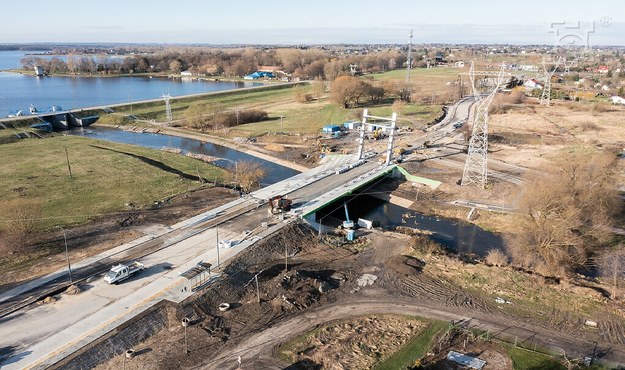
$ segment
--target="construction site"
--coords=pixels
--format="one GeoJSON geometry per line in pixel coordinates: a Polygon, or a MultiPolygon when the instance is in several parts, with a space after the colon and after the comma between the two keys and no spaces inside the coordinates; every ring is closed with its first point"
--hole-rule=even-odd
{"type": "MultiPolygon", "coordinates": [[[[164,93],[161,100],[108,108],[101,126],[75,134],[42,136],[41,140],[57,140],[65,150],[53,171],[6,172],[24,183],[10,189],[19,200],[41,184],[54,181],[67,168],[69,180],[60,189],[73,187],[69,153],[82,149],[116,171],[101,173],[102,183],[110,176],[116,207],[97,209],[99,217],[76,221],[72,230],[59,226],[37,245],[53,245],[59,253],[24,255],[22,268],[0,273],[0,365],[7,369],[474,369],[534,370],[539,369],[621,369],[625,360],[625,328],[622,238],[625,232],[622,206],[625,108],[597,94],[585,101],[580,74],[598,81],[600,72],[581,67],[594,62],[593,56],[567,55],[568,51],[504,55],[533,60],[530,72],[491,53],[477,61],[447,64],[442,53],[423,57],[424,67],[413,71],[411,31],[405,70],[364,75],[355,63],[332,81],[299,82],[179,99],[164,93]],[[342,83],[370,89],[368,93],[336,100],[342,83]],[[238,122],[246,110],[267,110],[259,122],[238,122]],[[423,90],[409,81],[420,73],[437,83],[423,90]],[[396,79],[392,97],[384,99],[384,78],[396,79]],[[218,114],[235,119],[236,124],[217,128],[218,114]],[[120,185],[137,174],[150,172],[145,181],[120,185]],[[451,91],[443,104],[435,104],[436,91],[451,91]],[[154,191],[141,199],[142,188],[154,191]],[[579,70],[573,85],[571,69],[579,70]],[[316,100],[309,92],[318,87],[316,100]]],[[[97,168],[72,159],[77,181],[87,180],[97,168]]],[[[95,203],[105,202],[107,189],[97,196],[95,203]]],[[[59,215],[44,218],[52,226],[59,215]]]]}

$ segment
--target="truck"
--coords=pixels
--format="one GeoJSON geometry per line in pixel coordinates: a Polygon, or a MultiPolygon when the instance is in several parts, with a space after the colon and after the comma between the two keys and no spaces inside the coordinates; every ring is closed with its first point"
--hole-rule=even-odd
{"type": "Polygon", "coordinates": [[[116,284],[120,282],[145,269],[145,265],[136,261],[128,264],[123,264],[121,263],[112,267],[109,272],[105,275],[104,280],[110,284],[116,284]]]}
{"type": "Polygon", "coordinates": [[[290,212],[292,205],[292,201],[281,195],[277,195],[269,199],[269,213],[273,215],[277,215],[286,212],[290,212]]]}

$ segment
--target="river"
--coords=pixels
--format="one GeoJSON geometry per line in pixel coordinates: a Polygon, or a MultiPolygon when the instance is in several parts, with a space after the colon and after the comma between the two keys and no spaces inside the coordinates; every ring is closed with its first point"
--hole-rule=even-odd
{"type": "Polygon", "coordinates": [[[371,195],[364,194],[347,197],[329,204],[325,209],[317,213],[317,221],[321,220],[321,224],[337,226],[346,218],[343,204],[347,204],[349,216],[352,221],[361,218],[379,222],[382,228],[391,228],[397,226],[404,226],[432,232],[431,239],[437,242],[452,251],[463,254],[473,254],[483,257],[492,249],[503,250],[504,242],[500,236],[482,229],[474,224],[436,216],[427,215],[387,202],[371,195]]]}
{"type": "MultiPolygon", "coordinates": [[[[483,257],[491,249],[503,249],[503,240],[496,235],[480,228],[474,224],[422,214],[384,201],[369,195],[358,195],[345,198],[349,209],[350,219],[355,220],[361,218],[378,221],[382,227],[389,227],[401,225],[431,231],[433,240],[458,253],[472,253],[483,257]]],[[[181,149],[183,154],[190,152],[223,158],[215,163],[224,167],[231,167],[234,162],[239,160],[254,161],[262,165],[266,171],[266,175],[261,181],[262,186],[269,185],[293,176],[299,172],[272,162],[261,159],[221,145],[204,142],[194,139],[159,134],[131,132],[98,127],[66,131],[66,133],[90,138],[142,146],[156,149],[160,149],[164,147],[181,149]]],[[[345,217],[342,199],[328,205],[325,209],[318,212],[318,217],[323,218],[322,223],[328,225],[333,224],[338,225],[345,217]]]]}
{"type": "Polygon", "coordinates": [[[136,145],[155,149],[170,148],[178,148],[182,150],[182,154],[190,153],[203,154],[223,159],[215,162],[219,166],[228,168],[232,167],[234,162],[242,160],[256,162],[262,165],[266,172],[265,176],[261,181],[261,185],[266,186],[298,174],[298,171],[250,155],[221,145],[204,142],[194,139],[158,134],[133,132],[104,128],[87,128],[65,131],[67,134],[103,140],[136,145]]]}
{"type": "MultiPolygon", "coordinates": [[[[31,103],[41,111],[45,111],[50,107],[56,105],[66,109],[73,109],[152,99],[156,99],[165,94],[177,96],[228,90],[263,85],[256,82],[222,82],[140,77],[37,77],[16,73],[0,72],[0,117],[4,117],[19,110],[27,112],[31,103]]],[[[0,69],[20,68],[20,59],[24,57],[26,53],[36,53],[32,51],[0,51],[0,69]]]]}

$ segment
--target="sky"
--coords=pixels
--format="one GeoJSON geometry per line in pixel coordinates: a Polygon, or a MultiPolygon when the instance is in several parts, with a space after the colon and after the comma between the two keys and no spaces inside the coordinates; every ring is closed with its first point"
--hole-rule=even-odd
{"type": "Polygon", "coordinates": [[[0,11],[3,15],[0,25],[0,43],[73,42],[148,43],[251,44],[396,43],[407,43],[409,30],[414,30],[414,43],[482,43],[549,44],[584,40],[593,45],[625,45],[625,0],[584,1],[576,0],[561,1],[537,0],[512,1],[408,0],[271,0],[259,1],[237,0],[224,1],[206,0],[108,0],[104,1],[82,0],[30,0],[26,3],[20,0],[1,0],[0,11]]]}

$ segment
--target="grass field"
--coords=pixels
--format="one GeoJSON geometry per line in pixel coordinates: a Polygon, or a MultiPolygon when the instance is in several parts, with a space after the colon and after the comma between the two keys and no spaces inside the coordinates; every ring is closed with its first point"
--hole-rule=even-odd
{"type": "Polygon", "coordinates": [[[507,351],[512,361],[514,370],[532,370],[536,369],[547,370],[563,370],[567,368],[560,363],[560,362],[549,356],[530,351],[520,348],[516,348],[512,346],[508,346],[507,351]]]}
{"type": "MultiPolygon", "coordinates": [[[[39,229],[48,229],[59,225],[68,226],[82,223],[95,216],[127,209],[126,204],[132,203],[138,206],[146,206],[170,196],[201,186],[197,174],[207,179],[222,181],[228,174],[209,164],[175,154],[128,145],[112,143],[71,136],[56,136],[44,139],[31,139],[0,145],[0,156],[4,159],[0,165],[0,187],[4,190],[0,194],[0,203],[9,204],[13,202],[30,203],[38,208],[41,220],[39,229]],[[65,147],[68,151],[72,174],[72,179],[68,175],[65,147]]],[[[9,209],[3,207],[0,211],[0,218],[10,219],[9,209]]]]}
{"type": "MultiPolygon", "coordinates": [[[[416,68],[411,70],[410,77],[410,81],[415,87],[417,91],[428,93],[436,92],[438,94],[449,91],[453,86],[446,85],[449,83],[453,84],[458,78],[459,73],[468,72],[468,67],[462,68],[440,67],[434,68],[416,68]]],[[[406,78],[406,70],[393,70],[387,72],[368,75],[374,78],[374,80],[400,82],[404,82],[406,78]]]]}
{"type": "Polygon", "coordinates": [[[428,350],[431,348],[433,339],[439,334],[449,330],[449,323],[442,321],[432,321],[426,328],[413,338],[399,351],[394,354],[389,358],[381,363],[375,366],[374,369],[379,370],[386,370],[405,369],[410,368],[414,365],[416,361],[424,357],[428,350]]]}
{"type": "MultiPolygon", "coordinates": [[[[184,118],[183,113],[190,105],[198,102],[212,104],[219,106],[222,110],[254,107],[259,104],[264,105],[277,102],[285,98],[292,98],[294,95],[293,88],[289,86],[282,88],[263,90],[259,90],[241,91],[235,90],[225,93],[198,97],[171,99],[171,108],[174,121],[175,120],[184,118]]],[[[117,112],[134,115],[144,119],[153,119],[157,121],[165,121],[165,103],[145,103],[122,106],[115,108],[117,112]]]]}

